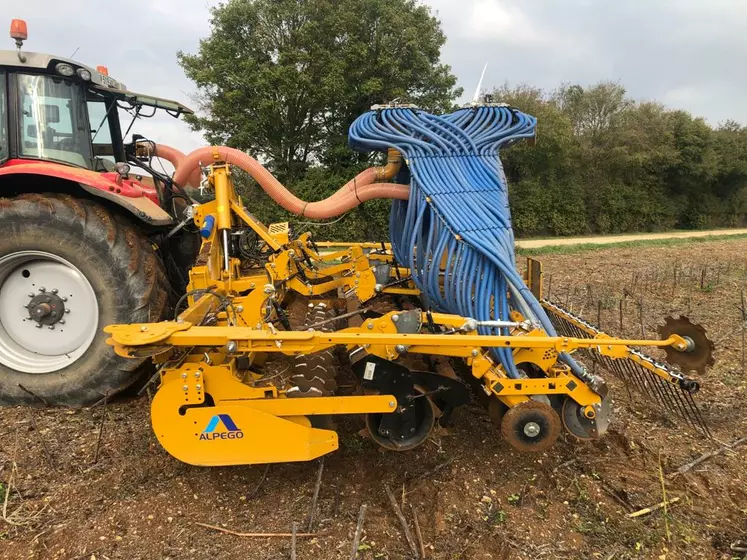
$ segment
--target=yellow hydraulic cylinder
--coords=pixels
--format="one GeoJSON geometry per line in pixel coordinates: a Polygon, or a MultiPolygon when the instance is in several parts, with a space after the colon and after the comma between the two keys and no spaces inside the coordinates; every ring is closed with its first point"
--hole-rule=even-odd
{"type": "Polygon", "coordinates": [[[213,182],[214,180],[215,198],[217,205],[216,209],[217,227],[220,230],[224,230],[231,229],[232,225],[231,216],[231,193],[232,187],[228,175],[228,170],[224,168],[218,168],[214,170],[213,182]]]}

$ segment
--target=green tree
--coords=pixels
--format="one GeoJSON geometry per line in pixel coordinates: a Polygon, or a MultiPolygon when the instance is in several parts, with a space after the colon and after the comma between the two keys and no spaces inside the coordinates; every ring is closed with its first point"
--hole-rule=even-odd
{"type": "Polygon", "coordinates": [[[445,41],[439,22],[427,7],[414,0],[230,0],[212,9],[211,36],[201,41],[197,54],[178,53],[178,59],[185,72],[197,85],[200,116],[191,119],[191,125],[204,133],[209,142],[229,145],[248,152],[266,162],[282,180],[301,179],[311,165],[322,164],[334,171],[360,164],[364,159],[347,148],[347,130],[352,120],[374,104],[401,99],[437,111],[447,109],[461,93],[449,67],[440,62],[440,50],[445,41]]]}

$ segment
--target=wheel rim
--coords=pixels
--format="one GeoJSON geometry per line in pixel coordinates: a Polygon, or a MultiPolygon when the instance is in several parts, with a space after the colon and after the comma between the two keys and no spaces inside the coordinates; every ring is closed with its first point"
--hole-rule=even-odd
{"type": "Polygon", "coordinates": [[[98,331],[99,313],[96,295],[90,283],[80,270],[64,258],[44,251],[20,251],[0,257],[0,364],[21,372],[40,374],[59,370],[73,363],[83,355],[90,346],[98,331]]]}

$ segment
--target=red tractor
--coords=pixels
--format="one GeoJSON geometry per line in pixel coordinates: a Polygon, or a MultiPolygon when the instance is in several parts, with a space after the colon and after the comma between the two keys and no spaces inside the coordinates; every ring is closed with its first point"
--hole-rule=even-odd
{"type": "Polygon", "coordinates": [[[13,20],[10,31],[18,49],[0,52],[0,308],[0,404],[88,405],[129,386],[142,374],[138,362],[118,357],[106,343],[105,324],[160,321],[168,309],[169,293],[183,293],[187,268],[195,254],[196,236],[179,228],[192,204],[189,195],[172,184],[169,174],[152,168],[151,158],[160,156],[175,162],[184,155],[166,146],[157,146],[134,133],[129,144],[124,141],[136,119],[163,110],[175,117],[192,112],[180,103],[130,92],[123,84],[109,77],[105,67],[92,68],[61,57],[22,51],[23,41],[28,37],[23,20],[13,20]],[[120,115],[132,119],[123,130],[120,115]]]}

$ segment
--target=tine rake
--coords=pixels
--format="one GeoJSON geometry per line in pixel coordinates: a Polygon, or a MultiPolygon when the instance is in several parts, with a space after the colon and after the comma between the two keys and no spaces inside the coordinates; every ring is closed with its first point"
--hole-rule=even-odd
{"type": "MultiPolygon", "coordinates": [[[[596,361],[630,387],[656,405],[681,418],[709,438],[713,437],[693,397],[693,393],[687,390],[682,383],[685,379],[682,373],[665,363],[657,361],[639,350],[631,348],[627,358],[616,359],[599,354],[593,348],[578,350],[583,356],[596,361]]],[[[600,329],[556,304],[542,299],[542,305],[548,313],[552,324],[562,336],[581,338],[593,338],[602,332],[600,329]]]]}

